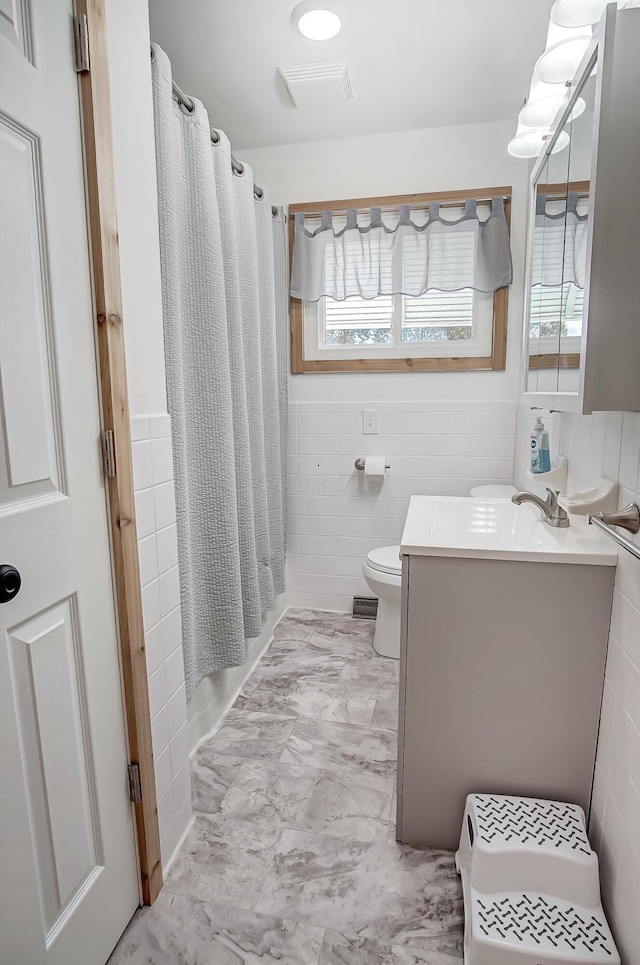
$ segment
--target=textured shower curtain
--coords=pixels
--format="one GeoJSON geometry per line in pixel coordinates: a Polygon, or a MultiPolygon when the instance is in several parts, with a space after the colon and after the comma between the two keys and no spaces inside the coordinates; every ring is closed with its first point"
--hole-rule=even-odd
{"type": "Polygon", "coordinates": [[[212,144],[208,115],[199,101],[189,114],[172,97],[171,65],[165,53],[154,45],[153,78],[167,392],[173,437],[185,672],[188,700],[204,675],[245,661],[245,638],[260,634],[264,615],[284,588],[284,449],[286,426],[287,324],[285,227],[282,212],[274,217],[266,192],[261,200],[254,197],[252,172],[247,166],[241,176],[232,172],[230,143],[222,131],[212,144]]]}

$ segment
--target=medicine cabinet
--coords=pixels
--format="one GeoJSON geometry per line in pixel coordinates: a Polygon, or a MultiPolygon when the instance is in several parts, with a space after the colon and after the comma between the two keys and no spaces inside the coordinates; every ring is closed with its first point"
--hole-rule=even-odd
{"type": "Polygon", "coordinates": [[[640,189],[640,8],[617,10],[614,2],[608,6],[574,81],[568,87],[568,97],[533,168],[525,282],[524,400],[558,410],[582,413],[613,410],[640,410],[640,205],[636,197],[640,189]]]}

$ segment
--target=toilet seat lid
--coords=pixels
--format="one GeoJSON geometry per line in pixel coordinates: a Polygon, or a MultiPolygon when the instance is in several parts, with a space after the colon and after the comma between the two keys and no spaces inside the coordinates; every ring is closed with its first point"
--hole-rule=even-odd
{"type": "Polygon", "coordinates": [[[471,488],[470,492],[470,496],[476,498],[510,498],[517,493],[517,489],[511,485],[497,484],[499,485],[481,485],[471,488]]]}
{"type": "Polygon", "coordinates": [[[401,575],[400,545],[390,546],[380,547],[372,550],[368,553],[366,559],[369,566],[373,569],[388,574],[401,575]]]}

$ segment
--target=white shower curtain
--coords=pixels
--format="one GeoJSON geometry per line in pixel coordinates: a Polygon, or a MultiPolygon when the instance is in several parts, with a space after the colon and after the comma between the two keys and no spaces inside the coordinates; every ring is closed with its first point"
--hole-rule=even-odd
{"type": "Polygon", "coordinates": [[[260,200],[254,197],[252,170],[245,166],[242,176],[232,172],[230,142],[220,130],[212,144],[208,115],[199,101],[189,114],[172,97],[171,65],[165,53],[154,44],[153,76],[165,349],[168,403],[172,420],[185,670],[188,700],[201,678],[217,670],[245,662],[245,638],[260,635],[264,615],[284,588],[284,444],[286,428],[287,315],[284,217],[280,211],[275,218],[266,191],[260,200]]]}

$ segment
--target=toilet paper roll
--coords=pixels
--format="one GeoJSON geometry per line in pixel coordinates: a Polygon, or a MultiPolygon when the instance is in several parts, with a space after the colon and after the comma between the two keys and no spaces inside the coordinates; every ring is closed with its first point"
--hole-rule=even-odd
{"type": "Polygon", "coordinates": [[[374,478],[384,478],[386,474],[386,456],[366,456],[364,462],[364,473],[365,477],[374,478]]]}

